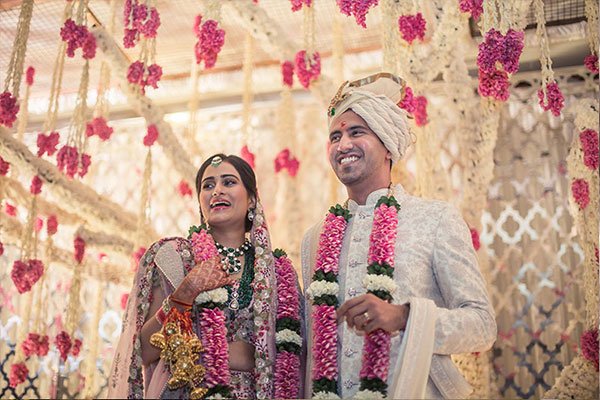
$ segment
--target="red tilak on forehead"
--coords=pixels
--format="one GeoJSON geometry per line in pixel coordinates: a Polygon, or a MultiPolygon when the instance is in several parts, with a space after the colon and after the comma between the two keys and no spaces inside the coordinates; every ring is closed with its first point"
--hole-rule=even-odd
{"type": "Polygon", "coordinates": [[[341,122],[341,127],[343,128],[348,124],[344,121],[341,122]]]}

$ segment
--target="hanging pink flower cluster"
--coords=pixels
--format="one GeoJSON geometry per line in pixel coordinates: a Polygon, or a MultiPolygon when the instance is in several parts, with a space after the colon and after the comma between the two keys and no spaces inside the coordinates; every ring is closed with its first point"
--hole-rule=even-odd
{"type": "Polygon", "coordinates": [[[47,233],[48,236],[52,236],[57,233],[58,222],[57,217],[54,215],[50,215],[48,218],[46,223],[47,233]]]}
{"type": "Polygon", "coordinates": [[[68,57],[72,58],[75,56],[75,52],[78,48],[82,48],[83,56],[84,59],[92,59],[95,57],[97,45],[96,43],[96,39],[92,33],[88,29],[86,25],[79,25],[69,18],[65,22],[60,31],[60,35],[62,40],[67,43],[66,53],[68,57]]]}
{"type": "Polygon", "coordinates": [[[402,38],[410,44],[417,38],[421,41],[423,41],[426,29],[426,22],[423,16],[420,12],[415,15],[401,15],[398,20],[398,24],[399,28],[402,38]]]}
{"type": "Polygon", "coordinates": [[[108,140],[114,131],[113,127],[108,126],[105,117],[96,117],[91,121],[87,123],[86,128],[86,133],[87,137],[90,137],[96,135],[103,141],[108,140]]]}
{"type": "Polygon", "coordinates": [[[147,38],[155,38],[161,22],[159,14],[155,7],[149,7],[144,4],[139,4],[137,0],[126,0],[124,6],[124,37],[123,42],[125,48],[131,48],[135,46],[141,35],[143,35],[147,38]]]}
{"type": "Polygon", "coordinates": [[[66,145],[59,149],[56,156],[57,158],[57,165],[58,169],[65,173],[68,177],[72,178],[77,174],[81,177],[86,175],[91,164],[91,156],[85,153],[81,154],[79,158],[79,153],[76,147],[66,145]]]}
{"type": "Polygon", "coordinates": [[[591,55],[586,56],[584,60],[584,64],[589,71],[596,74],[599,72],[599,65],[598,56],[594,54],[589,54],[591,55]]]}
{"type": "Polygon", "coordinates": [[[187,196],[192,197],[193,193],[191,188],[188,183],[184,180],[181,180],[178,185],[177,189],[179,193],[182,197],[186,197],[187,196]]]}
{"type": "Polygon", "coordinates": [[[1,157],[0,158],[0,176],[6,176],[10,168],[10,163],[6,161],[1,157]]]}
{"type": "Polygon", "coordinates": [[[291,88],[293,86],[294,64],[292,61],[286,61],[281,64],[282,74],[283,84],[291,88]]]}
{"type": "Polygon", "coordinates": [[[16,207],[11,204],[7,202],[5,204],[5,213],[10,216],[12,217],[16,217],[17,211],[16,207]]]}
{"type": "Polygon", "coordinates": [[[311,82],[317,80],[321,73],[321,61],[319,52],[314,52],[310,57],[307,55],[305,50],[300,50],[295,57],[295,71],[299,81],[304,88],[308,88],[311,82]]]}
{"type": "Polygon", "coordinates": [[[147,249],[144,246],[140,247],[134,252],[132,254],[133,259],[135,263],[136,269],[140,262],[142,257],[145,253],[147,249]]]}
{"type": "Polygon", "coordinates": [[[244,145],[241,150],[241,158],[245,160],[254,170],[255,166],[255,156],[249,149],[247,145],[244,145]]]}
{"type": "Polygon", "coordinates": [[[40,232],[43,228],[43,219],[39,217],[37,217],[34,224],[34,228],[36,232],[40,232]]]}
{"type": "Polygon", "coordinates": [[[581,335],[581,351],[584,358],[593,363],[597,371],[599,370],[599,349],[598,328],[586,331],[581,335]]]}
{"type": "Polygon", "coordinates": [[[74,257],[76,261],[77,261],[80,265],[82,261],[85,253],[85,242],[81,237],[77,236],[74,240],[74,257]]]}
{"type": "Polygon", "coordinates": [[[43,183],[39,176],[35,175],[32,179],[30,186],[30,191],[33,195],[37,195],[41,193],[41,190],[43,183]]]}
{"type": "Polygon", "coordinates": [[[583,152],[583,157],[584,165],[590,169],[594,170],[598,169],[599,165],[599,137],[598,132],[592,129],[586,129],[580,133],[580,139],[583,152]]]}
{"type": "Polygon", "coordinates": [[[470,13],[472,18],[477,21],[483,12],[483,0],[460,0],[459,5],[460,11],[464,13],[470,13]]]}
{"type": "Polygon", "coordinates": [[[36,355],[40,357],[47,356],[49,349],[49,339],[48,335],[41,335],[36,333],[30,332],[25,341],[21,345],[23,352],[26,357],[30,357],[32,355],[36,355]]]}
{"type": "Polygon", "coordinates": [[[151,147],[156,141],[158,139],[159,133],[158,129],[155,124],[149,124],[147,128],[147,134],[144,136],[143,141],[144,146],[151,147]]]}
{"type": "Polygon", "coordinates": [[[299,160],[295,157],[291,157],[291,153],[289,149],[285,148],[278,153],[274,161],[275,172],[278,173],[283,169],[287,169],[288,173],[291,177],[295,177],[300,166],[299,160]]]}
{"type": "Polygon", "coordinates": [[[340,11],[343,14],[349,16],[353,15],[355,18],[357,24],[362,27],[366,29],[366,16],[370,8],[378,5],[378,0],[336,0],[340,11]]]}
{"type": "Polygon", "coordinates": [[[589,187],[588,182],[583,179],[574,179],[571,184],[571,188],[574,200],[579,206],[582,210],[586,208],[590,201],[589,194],[589,187]]]}
{"type": "Polygon", "coordinates": [[[474,228],[470,228],[471,237],[473,246],[476,252],[477,251],[480,249],[480,239],[479,232],[474,228]]]}
{"type": "Polygon", "coordinates": [[[0,240],[0,255],[1,257],[4,253],[4,246],[2,242],[0,240]]]}
{"type": "Polygon", "coordinates": [[[10,128],[16,120],[19,109],[19,105],[16,98],[8,91],[6,91],[0,94],[0,124],[10,128]]]}
{"type": "Polygon", "coordinates": [[[26,83],[28,86],[32,86],[34,82],[35,69],[33,66],[29,66],[26,71],[26,83]]]}
{"type": "Polygon", "coordinates": [[[25,260],[26,261],[17,260],[13,263],[13,267],[11,271],[11,278],[20,294],[28,292],[39,279],[43,275],[44,267],[43,263],[39,260],[35,259],[25,260]]]}
{"type": "Polygon", "coordinates": [[[214,67],[219,53],[224,44],[225,34],[225,30],[218,28],[218,22],[214,20],[208,20],[202,23],[202,16],[198,15],[195,20],[194,27],[194,32],[198,39],[198,41],[195,45],[195,51],[196,63],[199,64],[203,61],[206,69],[214,67]]]}
{"type": "Polygon", "coordinates": [[[406,111],[411,114],[415,111],[414,95],[412,90],[410,87],[406,86],[405,88],[404,95],[398,106],[406,111]]]}
{"type": "Polygon", "coordinates": [[[126,308],[129,296],[129,293],[123,293],[121,297],[120,304],[122,310],[125,310],[126,308]]]}
{"type": "Polygon", "coordinates": [[[311,7],[312,1],[313,0],[290,0],[291,6],[292,11],[295,12],[301,10],[304,5],[308,6],[306,7],[311,7]]]}
{"type": "Polygon", "coordinates": [[[492,28],[485,35],[485,39],[479,46],[477,61],[479,69],[479,94],[484,97],[492,97],[497,100],[505,101],[510,97],[508,75],[517,72],[519,68],[519,61],[524,45],[524,32],[511,29],[510,28],[504,36],[498,31],[492,28]]]}
{"type": "Polygon", "coordinates": [[[538,92],[539,105],[541,106],[544,111],[550,110],[553,115],[558,117],[561,113],[561,111],[564,106],[564,98],[562,93],[556,81],[552,81],[554,82],[547,84],[545,94],[543,89],[539,89],[538,92]]]}
{"type": "Polygon", "coordinates": [[[76,339],[72,340],[70,336],[67,332],[63,330],[58,334],[55,339],[55,343],[60,354],[60,359],[64,362],[66,361],[69,354],[71,354],[76,357],[79,353],[81,348],[82,342],[80,339],[76,339]]]}
{"type": "Polygon", "coordinates": [[[158,88],[158,83],[162,76],[162,68],[157,64],[152,64],[147,66],[141,61],[139,60],[132,63],[128,68],[127,78],[129,83],[136,84],[140,86],[142,93],[145,93],[145,87],[150,86],[154,88],[158,88]]]}
{"type": "Polygon", "coordinates": [[[413,114],[415,118],[416,126],[423,126],[428,123],[427,116],[427,106],[428,102],[426,96],[418,96],[414,98],[414,105],[415,109],[413,114]]]}
{"type": "Polygon", "coordinates": [[[40,157],[46,154],[51,157],[56,151],[56,146],[58,145],[60,137],[59,132],[54,131],[46,135],[42,133],[38,134],[36,143],[38,148],[37,156],[40,157]]]}
{"type": "Polygon", "coordinates": [[[24,362],[19,362],[21,363],[16,363],[11,365],[9,376],[9,385],[11,388],[15,388],[26,380],[29,372],[27,367],[24,362]]]}

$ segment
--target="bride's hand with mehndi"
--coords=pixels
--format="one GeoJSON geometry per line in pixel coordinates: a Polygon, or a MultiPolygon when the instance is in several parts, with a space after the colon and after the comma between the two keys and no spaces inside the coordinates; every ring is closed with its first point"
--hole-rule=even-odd
{"type": "Polygon", "coordinates": [[[232,285],[233,281],[227,273],[223,270],[220,257],[216,256],[212,258],[197,264],[186,276],[178,287],[171,295],[171,299],[185,303],[192,304],[194,300],[200,293],[228,285],[232,285]]]}

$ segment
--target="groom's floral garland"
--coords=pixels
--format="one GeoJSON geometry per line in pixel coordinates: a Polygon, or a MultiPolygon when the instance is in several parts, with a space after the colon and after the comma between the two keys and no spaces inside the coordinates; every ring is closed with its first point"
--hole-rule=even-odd
{"type": "Polygon", "coordinates": [[[277,308],[276,331],[275,337],[277,350],[275,365],[275,388],[274,397],[280,399],[290,399],[299,398],[300,366],[300,355],[302,344],[302,340],[300,328],[300,308],[296,274],[291,261],[283,250],[277,248],[273,253],[275,260],[275,268],[277,276],[277,308]]]}
{"type": "MultiPolygon", "coordinates": [[[[338,343],[336,313],[339,303],[339,286],[338,279],[339,261],[343,239],[350,215],[348,209],[339,205],[330,208],[320,235],[313,279],[308,291],[313,303],[313,323],[314,341],[312,351],[314,362],[312,370],[313,398],[338,398],[338,343]]],[[[394,249],[398,220],[397,213],[400,207],[394,197],[389,192],[387,196],[382,196],[376,204],[369,248],[367,274],[363,280],[363,285],[366,290],[385,301],[390,301],[397,286],[393,280],[394,249]]],[[[385,397],[387,393],[387,378],[389,367],[390,333],[380,329],[367,335],[364,342],[362,365],[360,372],[360,387],[357,397],[385,397]]]]}

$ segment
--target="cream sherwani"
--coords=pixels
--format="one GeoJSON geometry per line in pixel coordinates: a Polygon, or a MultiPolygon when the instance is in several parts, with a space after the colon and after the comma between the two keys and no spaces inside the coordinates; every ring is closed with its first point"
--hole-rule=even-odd
{"type": "MultiPolygon", "coordinates": [[[[394,279],[398,286],[393,304],[411,303],[410,322],[416,330],[413,335],[417,340],[413,354],[428,353],[427,360],[417,368],[425,369],[422,392],[401,392],[400,397],[423,396],[427,398],[464,398],[471,389],[449,358],[450,354],[484,351],[491,347],[496,337],[495,317],[475,255],[469,230],[458,211],[447,203],[423,199],[409,195],[398,184],[394,189],[394,195],[400,206],[395,252],[394,279]],[[428,332],[431,339],[428,346],[417,341],[422,337],[426,337],[428,332]],[[429,320],[429,330],[426,325],[417,325],[429,320]]],[[[351,298],[365,293],[361,283],[366,274],[367,258],[375,204],[379,198],[387,193],[387,188],[370,193],[364,206],[350,200],[348,206],[352,215],[345,234],[340,259],[339,281],[340,285],[340,304],[351,298]]],[[[351,397],[358,391],[363,338],[344,323],[339,325],[339,390],[343,398],[351,397]]],[[[402,360],[406,345],[401,347],[404,333],[392,338],[388,380],[390,398],[395,384],[403,376],[411,382],[411,371],[416,364],[409,360],[402,360]]],[[[321,222],[310,229],[304,237],[301,249],[304,289],[310,285],[321,222]]],[[[310,397],[311,379],[310,373],[311,361],[312,332],[307,330],[308,358],[305,397],[310,397]]],[[[307,321],[310,330],[312,320],[310,301],[306,299],[307,321]]]]}

